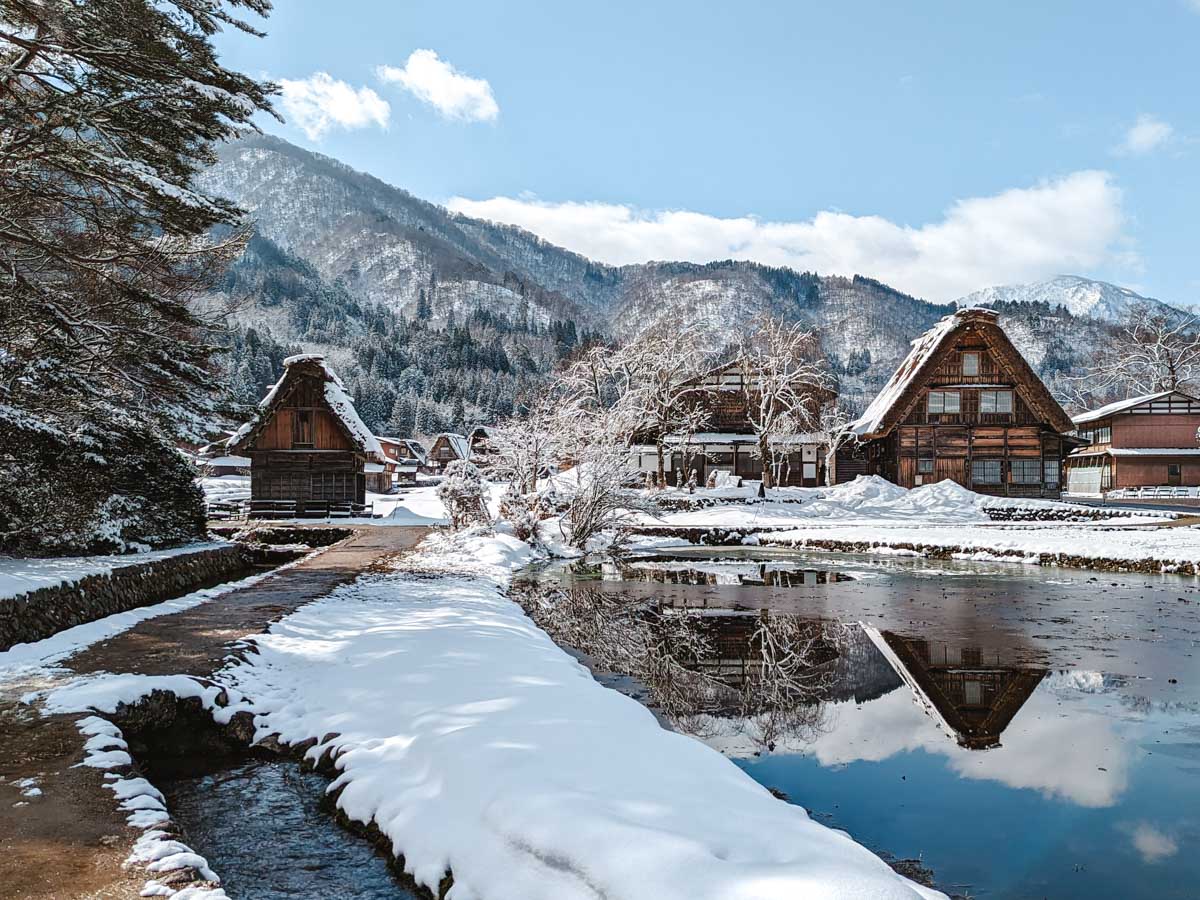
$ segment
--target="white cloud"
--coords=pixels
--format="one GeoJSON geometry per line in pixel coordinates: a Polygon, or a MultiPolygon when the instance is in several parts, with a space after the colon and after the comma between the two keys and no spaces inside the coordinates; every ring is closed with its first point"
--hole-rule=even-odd
{"type": "Polygon", "coordinates": [[[1162,145],[1171,138],[1174,129],[1170,124],[1152,115],[1144,114],[1138,117],[1136,121],[1128,130],[1122,143],[1118,148],[1119,153],[1129,155],[1139,155],[1148,153],[1162,145]]]}
{"type": "Polygon", "coordinates": [[[897,288],[933,300],[950,300],[986,286],[1037,280],[1064,272],[1085,271],[1106,261],[1129,260],[1114,247],[1122,238],[1121,194],[1108,172],[1081,171],[1033,186],[954,202],[940,220],[915,227],[895,223],[882,217],[821,211],[808,221],[766,222],[753,217],[721,218],[691,211],[645,211],[621,204],[574,202],[557,203],[505,197],[479,200],[454,197],[447,206],[463,214],[519,225],[550,241],[607,263],[623,264],[656,260],[708,261],[733,257],[827,274],[861,274],[875,277],[897,288]]]}
{"type": "Polygon", "coordinates": [[[1174,838],[1147,822],[1143,821],[1124,828],[1130,836],[1134,848],[1145,863],[1152,864],[1175,855],[1178,851],[1178,844],[1174,838]]]}
{"type": "Polygon", "coordinates": [[[281,103],[286,119],[303,130],[310,140],[317,140],[334,127],[350,130],[367,127],[373,124],[386,129],[390,115],[390,105],[369,87],[355,88],[343,81],[336,79],[324,72],[317,72],[307,78],[299,80],[280,79],[281,103]]]}
{"type": "Polygon", "coordinates": [[[499,109],[490,85],[486,80],[467,76],[439,57],[435,50],[419,49],[411,54],[403,68],[383,65],[377,68],[376,73],[382,81],[399,85],[423,102],[432,106],[444,117],[465,121],[493,121],[499,116],[499,109]]]}

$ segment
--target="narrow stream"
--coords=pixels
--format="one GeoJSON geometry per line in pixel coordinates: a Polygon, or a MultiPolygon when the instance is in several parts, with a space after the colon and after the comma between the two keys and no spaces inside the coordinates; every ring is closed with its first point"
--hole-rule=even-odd
{"type": "Polygon", "coordinates": [[[553,636],[592,643],[579,649],[595,661],[639,659],[644,650],[676,643],[675,659],[654,659],[634,681],[599,676],[659,709],[660,695],[673,705],[664,719],[725,753],[754,779],[886,857],[919,861],[942,891],[974,898],[1200,897],[1200,579],[1099,573],[993,563],[964,563],[725,548],[664,551],[618,566],[573,565],[534,572],[513,593],[553,636]],[[648,628],[656,639],[613,653],[608,634],[638,635],[648,628]],[[697,681],[694,709],[678,702],[685,669],[697,681]],[[670,691],[656,692],[653,676],[671,670],[670,691]],[[616,624],[594,628],[596,615],[616,624]]]}
{"type": "Polygon", "coordinates": [[[393,875],[388,863],[366,840],[343,829],[321,805],[329,780],[320,774],[303,770],[296,761],[286,760],[249,760],[214,773],[173,778],[158,777],[157,786],[164,792],[174,821],[183,829],[186,841],[222,877],[222,886],[233,900],[282,900],[286,898],[359,898],[363,900],[416,900],[416,895],[404,888],[393,875]]]}

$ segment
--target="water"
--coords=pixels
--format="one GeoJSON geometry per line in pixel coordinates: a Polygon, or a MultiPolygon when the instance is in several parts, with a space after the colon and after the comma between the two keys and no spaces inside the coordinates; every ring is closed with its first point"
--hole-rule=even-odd
{"type": "Polygon", "coordinates": [[[384,858],[374,852],[368,841],[341,828],[320,804],[329,780],[318,774],[305,771],[294,761],[254,761],[209,774],[156,781],[166,796],[173,820],[182,827],[187,845],[207,859],[230,896],[239,900],[279,900],[283,898],[350,897],[368,900],[415,900],[416,896],[398,883],[384,858]]]}
{"type": "MultiPolygon", "coordinates": [[[[810,679],[790,696],[802,713],[775,717],[767,705],[676,716],[678,723],[729,754],[748,774],[879,852],[923,861],[942,889],[981,898],[1198,897],[1200,890],[1200,582],[1193,578],[1114,575],[999,564],[967,564],[774,553],[757,549],[739,551],[727,560],[713,550],[687,554],[710,572],[759,562],[801,570],[840,571],[854,578],[783,587],[745,582],[692,584],[621,580],[621,572],[547,571],[539,579],[653,609],[664,619],[683,610],[698,611],[704,627],[722,634],[709,657],[688,663],[699,671],[717,664],[727,681],[756,671],[762,638],[752,637],[765,621],[803,623],[836,640],[836,659],[813,652],[810,679]]],[[[673,558],[661,560],[664,571],[681,564],[673,558]]],[[[766,677],[763,692],[778,686],[766,677]]]]}

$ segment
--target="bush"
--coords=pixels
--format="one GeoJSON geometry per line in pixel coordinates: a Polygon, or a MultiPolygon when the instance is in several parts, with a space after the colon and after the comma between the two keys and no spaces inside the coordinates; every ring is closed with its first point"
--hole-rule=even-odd
{"type": "Polygon", "coordinates": [[[437,495],[444,505],[450,518],[452,527],[459,529],[487,523],[489,519],[486,503],[486,489],[482,475],[477,467],[467,460],[457,460],[446,465],[443,479],[436,489],[437,495]]]}

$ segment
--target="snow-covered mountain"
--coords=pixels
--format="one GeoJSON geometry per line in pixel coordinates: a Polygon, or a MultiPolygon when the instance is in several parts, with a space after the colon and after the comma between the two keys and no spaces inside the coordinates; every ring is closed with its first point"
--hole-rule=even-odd
{"type": "MultiPolygon", "coordinates": [[[[406,319],[421,318],[433,329],[490,316],[489,334],[506,343],[514,359],[551,327],[628,337],[656,322],[707,322],[717,345],[740,324],[767,313],[817,328],[849,409],[862,408],[907,354],[910,341],[955,307],[914,298],[868,277],[826,276],[743,261],[659,262],[613,267],[551,244],[519,228],[458,215],[329,158],[265,135],[224,146],[218,163],[202,176],[205,187],[238,203],[253,219],[259,234],[276,252],[260,242],[249,293],[255,304],[239,313],[240,320],[279,342],[337,350],[336,340],[367,369],[379,370],[379,362],[361,347],[368,307],[374,304],[406,319]],[[254,284],[274,286],[259,299],[254,284]],[[529,336],[510,340],[513,329],[529,336]]],[[[1098,304],[1079,299],[1067,303],[1065,286],[1026,298],[1047,300],[1050,306],[1002,304],[1001,310],[1021,351],[1047,377],[1071,368],[1098,338],[1097,324],[1058,309],[1090,310],[1098,304]]],[[[963,299],[974,304],[995,302],[1014,289],[994,289],[963,299]]],[[[517,369],[536,373],[545,363],[545,353],[532,348],[538,364],[517,369]]]]}
{"type": "Polygon", "coordinates": [[[1143,296],[1129,289],[1101,281],[1070,275],[1061,275],[1049,280],[1028,284],[991,287],[966,295],[955,302],[960,306],[989,306],[999,303],[1047,304],[1052,308],[1062,305],[1074,316],[1092,318],[1107,322],[1118,322],[1124,319],[1133,305],[1146,305],[1176,314],[1184,313],[1159,300],[1143,296]]]}

